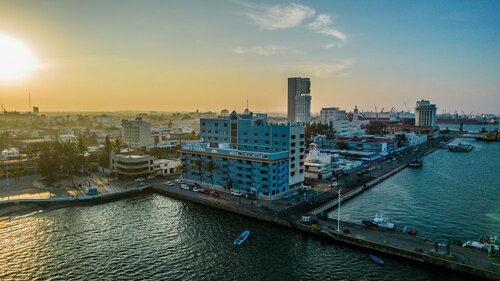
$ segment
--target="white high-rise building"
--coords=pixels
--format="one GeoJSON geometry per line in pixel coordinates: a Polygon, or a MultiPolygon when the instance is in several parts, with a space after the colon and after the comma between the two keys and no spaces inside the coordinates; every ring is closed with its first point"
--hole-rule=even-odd
{"type": "Polygon", "coordinates": [[[123,132],[124,142],[130,147],[136,147],[134,148],[142,147],[146,147],[154,145],[154,140],[151,129],[151,124],[145,121],[140,117],[138,117],[133,120],[126,120],[122,121],[123,132]]]}
{"type": "Polygon", "coordinates": [[[437,108],[435,104],[431,104],[430,101],[421,99],[421,101],[417,101],[415,111],[415,125],[418,126],[429,126],[434,127],[435,125],[437,108]]]}

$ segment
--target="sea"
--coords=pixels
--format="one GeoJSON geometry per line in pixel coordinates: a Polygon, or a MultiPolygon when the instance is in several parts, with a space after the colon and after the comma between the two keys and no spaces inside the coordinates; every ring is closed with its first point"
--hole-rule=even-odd
{"type": "MultiPolygon", "coordinates": [[[[149,194],[98,205],[67,208],[35,213],[0,221],[0,280],[246,280],[475,280],[470,277],[445,270],[411,262],[391,256],[379,255],[387,263],[383,268],[369,259],[370,251],[334,243],[326,239],[320,239],[282,227],[191,203],[173,199],[156,194],[149,194]],[[252,233],[243,245],[236,247],[232,242],[246,228],[252,233]]],[[[455,153],[440,149],[426,157],[422,168],[407,168],[369,190],[341,205],[341,219],[355,222],[373,217],[376,212],[385,212],[398,226],[407,225],[417,230],[419,235],[440,241],[477,239],[481,235],[500,235],[500,143],[477,142],[471,138],[458,141],[473,143],[474,149],[469,153],[455,153]]],[[[338,210],[332,210],[329,215],[336,218],[338,210]]]]}

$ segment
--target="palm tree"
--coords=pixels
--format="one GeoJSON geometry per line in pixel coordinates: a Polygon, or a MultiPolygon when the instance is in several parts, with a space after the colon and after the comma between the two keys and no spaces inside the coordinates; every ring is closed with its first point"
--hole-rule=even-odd
{"type": "Polygon", "coordinates": [[[192,162],[192,167],[193,169],[197,169],[199,171],[200,179],[200,183],[202,182],[202,178],[201,167],[202,167],[201,160],[195,160],[193,161],[192,162]]]}
{"type": "Polygon", "coordinates": [[[121,150],[122,142],[120,138],[116,138],[115,140],[114,147],[113,149],[115,154],[117,154],[121,153],[121,150]]]}
{"type": "Polygon", "coordinates": [[[214,162],[212,161],[210,161],[205,164],[205,170],[210,173],[211,183],[212,188],[213,186],[213,172],[216,168],[216,166],[214,162]]]}

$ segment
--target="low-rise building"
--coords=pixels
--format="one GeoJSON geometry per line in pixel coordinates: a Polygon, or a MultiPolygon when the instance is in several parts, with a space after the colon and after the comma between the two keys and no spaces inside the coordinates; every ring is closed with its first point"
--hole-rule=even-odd
{"type": "Polygon", "coordinates": [[[321,148],[334,149],[356,151],[370,152],[374,152],[378,153],[382,156],[387,156],[390,152],[394,150],[394,140],[389,138],[378,138],[372,137],[370,138],[340,138],[325,140],[322,144],[321,148]]]}
{"type": "Polygon", "coordinates": [[[305,170],[304,177],[308,179],[318,179],[318,180],[331,178],[333,174],[334,168],[332,162],[332,155],[328,154],[321,153],[316,149],[316,144],[312,143],[309,146],[309,151],[305,158],[305,170]]]}
{"type": "Polygon", "coordinates": [[[154,173],[157,175],[164,175],[162,176],[173,174],[179,172],[179,168],[181,165],[181,161],[179,160],[163,159],[156,159],[153,161],[154,165],[154,173]]]}
{"type": "Polygon", "coordinates": [[[10,158],[15,158],[20,156],[18,148],[9,148],[1,151],[1,157],[5,159],[10,158]]]}
{"type": "Polygon", "coordinates": [[[66,142],[73,143],[77,142],[77,137],[75,135],[69,134],[62,134],[64,135],[59,135],[58,139],[60,143],[61,142],[66,142]]]}
{"type": "Polygon", "coordinates": [[[132,177],[147,176],[154,173],[155,166],[153,157],[148,155],[133,155],[115,154],[111,156],[111,170],[115,175],[123,177],[132,177]]]}

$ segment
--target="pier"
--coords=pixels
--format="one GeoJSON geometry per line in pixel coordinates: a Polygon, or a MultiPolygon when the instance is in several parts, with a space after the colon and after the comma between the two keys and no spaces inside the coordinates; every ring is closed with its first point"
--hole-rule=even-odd
{"type": "MultiPolygon", "coordinates": [[[[331,200],[312,202],[303,202],[278,210],[271,208],[263,200],[255,201],[233,196],[227,191],[215,188],[220,196],[214,196],[181,189],[177,183],[172,186],[165,186],[162,179],[156,179],[139,188],[133,188],[114,193],[91,196],[39,199],[25,199],[0,202],[0,211],[12,206],[57,207],[63,207],[89,203],[98,203],[143,193],[154,192],[177,200],[188,201],[210,207],[296,230],[326,240],[401,258],[424,264],[448,269],[466,274],[472,279],[484,278],[494,280],[500,280],[500,256],[488,256],[485,252],[456,245],[451,246],[448,250],[444,245],[436,244],[428,239],[409,235],[393,231],[385,231],[372,227],[368,227],[358,223],[340,221],[340,231],[336,231],[338,221],[322,216],[315,224],[306,224],[300,220],[303,214],[323,214],[328,210],[335,207],[337,203],[337,193],[329,190],[321,199],[329,198],[331,200]]],[[[401,161],[393,161],[388,171],[379,174],[375,177],[365,178],[354,187],[342,194],[342,201],[352,198],[364,191],[404,169],[411,157],[407,157],[401,161]]],[[[422,153],[427,155],[437,149],[438,145],[427,147],[422,153]]]]}

